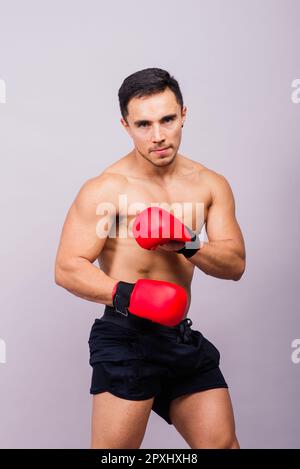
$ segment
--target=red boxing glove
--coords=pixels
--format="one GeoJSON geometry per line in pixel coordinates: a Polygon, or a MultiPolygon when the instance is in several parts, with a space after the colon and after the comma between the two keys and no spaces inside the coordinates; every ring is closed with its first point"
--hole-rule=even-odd
{"type": "Polygon", "coordinates": [[[171,327],[177,325],[183,318],[187,304],[187,294],[183,287],[175,284],[163,281],[146,279],[140,279],[135,283],[130,283],[121,281],[116,284],[113,291],[113,305],[116,311],[124,315],[128,314],[127,310],[134,315],[171,327]]]}
{"type": "Polygon", "coordinates": [[[175,252],[182,254],[188,258],[195,254],[200,248],[200,241],[197,235],[189,228],[167,211],[158,207],[149,207],[142,211],[136,218],[133,225],[133,234],[137,242],[142,248],[150,250],[155,250],[158,245],[162,245],[172,241],[184,242],[185,246],[181,249],[175,252]]]}

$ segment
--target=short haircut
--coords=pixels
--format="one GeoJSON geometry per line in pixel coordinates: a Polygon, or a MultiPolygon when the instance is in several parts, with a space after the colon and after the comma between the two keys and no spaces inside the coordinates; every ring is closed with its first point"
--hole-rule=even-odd
{"type": "Polygon", "coordinates": [[[158,68],[148,68],[136,72],[128,76],[123,82],[118,92],[119,102],[121,112],[123,119],[127,122],[129,100],[135,97],[149,96],[158,93],[162,92],[168,87],[174,94],[179,105],[183,108],[183,100],[181,91],[177,80],[165,70],[158,68]]]}

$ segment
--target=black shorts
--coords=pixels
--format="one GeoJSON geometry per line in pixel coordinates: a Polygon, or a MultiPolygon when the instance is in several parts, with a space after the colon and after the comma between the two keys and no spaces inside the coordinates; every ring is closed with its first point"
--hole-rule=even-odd
{"type": "Polygon", "coordinates": [[[106,306],[103,316],[95,321],[92,327],[89,339],[90,357],[89,362],[93,369],[90,393],[95,394],[107,391],[118,397],[130,400],[144,400],[155,396],[152,409],[168,423],[172,424],[169,415],[169,407],[171,400],[185,394],[215,388],[228,388],[219,366],[220,354],[217,348],[198,331],[191,329],[192,322],[190,318],[186,318],[174,327],[165,326],[143,318],[138,317],[130,313],[126,316],[117,312],[113,308],[106,306]]]}

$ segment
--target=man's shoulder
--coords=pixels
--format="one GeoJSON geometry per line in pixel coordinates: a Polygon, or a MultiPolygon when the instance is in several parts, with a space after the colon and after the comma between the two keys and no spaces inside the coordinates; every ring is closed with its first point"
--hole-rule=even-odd
{"type": "Polygon", "coordinates": [[[192,159],[185,156],[182,156],[183,161],[186,163],[187,167],[191,168],[197,175],[198,177],[202,179],[202,182],[206,181],[208,183],[213,183],[217,184],[221,182],[221,181],[225,179],[224,176],[212,169],[192,159]]]}
{"type": "Polygon", "coordinates": [[[185,157],[184,156],[187,166],[193,169],[191,173],[194,182],[201,187],[207,187],[213,200],[217,196],[223,196],[230,195],[232,191],[230,185],[225,176],[218,172],[198,162],[185,157]]]}
{"type": "Polygon", "coordinates": [[[122,157],[115,161],[110,165],[105,168],[96,178],[99,182],[108,184],[112,183],[115,185],[122,186],[128,182],[127,174],[128,176],[128,169],[130,165],[130,156],[129,154],[122,157]]]}
{"type": "Polygon", "coordinates": [[[219,173],[214,170],[207,168],[200,170],[199,173],[199,174],[208,184],[217,185],[217,186],[223,184],[226,180],[225,176],[219,173]]]}
{"type": "Polygon", "coordinates": [[[83,183],[82,189],[88,192],[96,192],[106,190],[111,190],[116,191],[121,190],[127,182],[127,178],[121,174],[115,173],[106,170],[98,175],[90,178],[83,183]]]}
{"type": "Polygon", "coordinates": [[[128,181],[125,169],[128,163],[128,156],[126,155],[105,168],[103,170],[101,173],[87,180],[85,184],[91,188],[101,188],[107,189],[122,190],[128,181]]]}
{"type": "Polygon", "coordinates": [[[127,182],[128,182],[126,176],[125,176],[119,172],[115,171],[109,167],[109,168],[104,169],[101,173],[86,180],[82,185],[77,196],[77,199],[90,202],[95,204],[100,202],[104,200],[108,202],[114,202],[120,193],[122,193],[126,190],[127,182]]]}
{"type": "Polygon", "coordinates": [[[213,199],[217,196],[224,197],[232,194],[232,190],[228,181],[224,175],[214,170],[206,168],[199,171],[199,175],[202,183],[206,184],[210,191],[210,193],[213,199]]]}

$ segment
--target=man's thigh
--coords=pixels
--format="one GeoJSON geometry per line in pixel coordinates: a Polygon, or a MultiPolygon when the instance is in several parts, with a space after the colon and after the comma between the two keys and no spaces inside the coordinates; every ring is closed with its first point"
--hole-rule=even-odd
{"type": "Polygon", "coordinates": [[[118,448],[122,449],[129,448],[139,448],[142,442],[145,433],[148,420],[151,410],[154,398],[144,400],[136,401],[120,398],[108,392],[102,392],[93,396],[92,419],[92,435],[91,448],[118,448]]]}
{"type": "Polygon", "coordinates": [[[178,431],[189,445],[192,449],[201,448],[238,448],[239,446],[236,438],[234,416],[230,396],[227,388],[216,388],[184,395],[173,400],[170,405],[170,417],[173,424],[178,431]]]}

